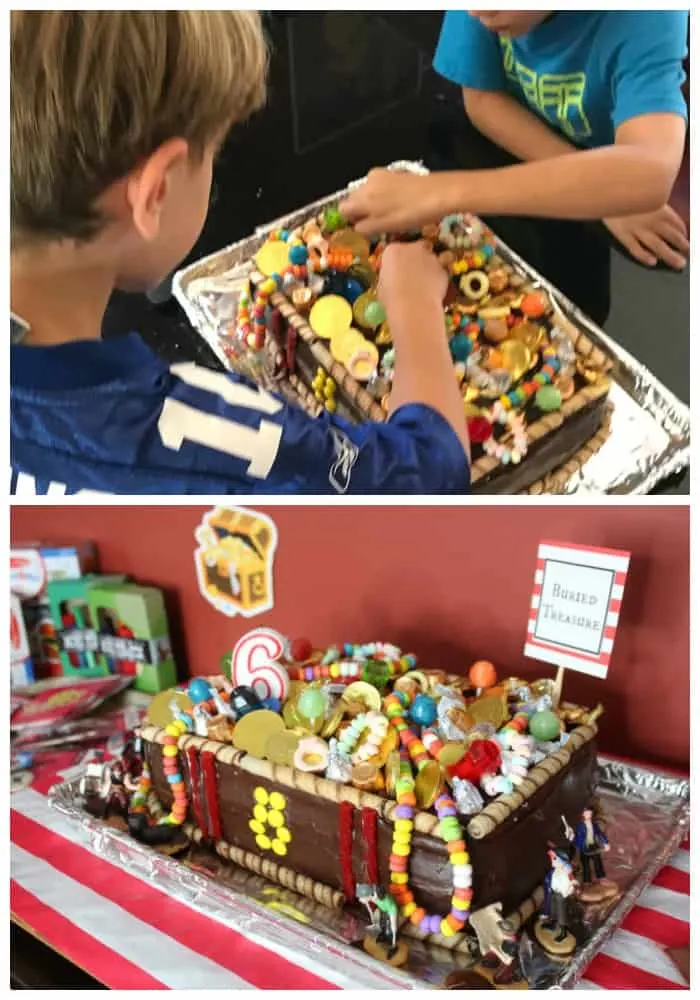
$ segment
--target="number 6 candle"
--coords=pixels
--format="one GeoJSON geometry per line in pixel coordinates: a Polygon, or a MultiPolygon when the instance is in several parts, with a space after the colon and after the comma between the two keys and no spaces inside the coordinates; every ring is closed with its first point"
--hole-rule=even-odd
{"type": "Polygon", "coordinates": [[[237,643],[231,655],[231,680],[234,686],[250,686],[262,700],[274,698],[284,702],[289,688],[289,675],[279,660],[286,653],[287,640],[273,629],[259,628],[244,635],[237,643]]]}

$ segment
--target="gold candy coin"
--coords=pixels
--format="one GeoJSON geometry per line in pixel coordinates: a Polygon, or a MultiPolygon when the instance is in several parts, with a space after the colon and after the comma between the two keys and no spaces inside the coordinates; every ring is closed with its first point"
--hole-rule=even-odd
{"type": "Polygon", "coordinates": [[[442,770],[439,763],[433,759],[424,764],[418,773],[415,780],[415,792],[417,807],[422,810],[428,809],[434,803],[438,796],[443,784],[442,770]]]}
{"type": "Polygon", "coordinates": [[[342,721],[345,713],[346,707],[342,701],[340,701],[322,727],[321,734],[323,738],[329,738],[335,733],[342,721]]]}
{"type": "Polygon", "coordinates": [[[353,316],[351,305],[339,295],[325,295],[316,301],[309,312],[309,325],[319,338],[330,340],[336,334],[351,327],[353,316]]]}
{"type": "Polygon", "coordinates": [[[531,322],[526,321],[512,328],[511,333],[512,338],[523,342],[530,351],[537,351],[542,345],[546,336],[545,329],[531,322]]]}
{"type": "Polygon", "coordinates": [[[465,743],[455,742],[449,742],[443,746],[438,755],[438,759],[441,766],[447,768],[455,765],[464,757],[467,748],[465,743]]]}
{"type": "Polygon", "coordinates": [[[518,382],[533,364],[533,357],[532,353],[523,341],[511,338],[500,343],[498,348],[503,360],[503,366],[510,374],[514,382],[518,382]]]}
{"type": "Polygon", "coordinates": [[[497,728],[501,726],[507,717],[506,695],[504,691],[502,694],[485,696],[469,703],[468,708],[469,713],[476,724],[483,723],[491,723],[497,728]]]}
{"type": "Polygon", "coordinates": [[[280,274],[284,271],[289,262],[289,246],[285,241],[277,240],[268,240],[260,249],[255,256],[255,263],[261,273],[268,277],[275,273],[280,274]]]}
{"type": "Polygon", "coordinates": [[[345,249],[351,251],[353,256],[362,260],[369,258],[370,250],[370,245],[367,239],[352,228],[347,228],[336,231],[332,234],[329,241],[330,248],[345,249]]]}
{"type": "Polygon", "coordinates": [[[386,791],[388,795],[393,796],[395,792],[396,784],[398,780],[400,772],[400,754],[398,750],[393,750],[388,757],[385,766],[385,779],[386,791]]]}
{"type": "Polygon", "coordinates": [[[355,701],[360,702],[365,706],[366,710],[381,711],[382,700],[378,690],[372,685],[363,681],[355,681],[347,687],[342,697],[342,701],[348,703],[355,701]]]}
{"type": "Polygon", "coordinates": [[[374,342],[378,345],[385,346],[392,343],[392,336],[388,325],[385,321],[381,326],[378,333],[375,338],[374,342]]]}
{"type": "Polygon", "coordinates": [[[233,735],[233,745],[238,749],[243,750],[260,759],[264,759],[268,741],[273,735],[282,731],[285,727],[283,720],[277,713],[265,709],[251,712],[241,718],[236,724],[233,735]]]}
{"type": "Polygon", "coordinates": [[[339,330],[332,335],[329,345],[329,349],[332,356],[337,362],[346,366],[355,353],[364,346],[366,342],[362,334],[353,327],[339,330]]]}
{"type": "Polygon", "coordinates": [[[373,289],[360,294],[353,304],[352,309],[354,318],[358,325],[365,327],[369,326],[365,315],[367,307],[372,303],[376,301],[376,295],[373,289]]]}
{"type": "Polygon", "coordinates": [[[282,718],[287,728],[291,730],[301,725],[301,720],[296,709],[295,699],[289,698],[285,703],[282,710],[282,718]]]}
{"type": "Polygon", "coordinates": [[[293,766],[293,757],[301,738],[297,733],[285,729],[281,731],[273,733],[268,739],[265,748],[265,757],[273,763],[289,766],[293,766]]]}
{"type": "Polygon", "coordinates": [[[147,711],[147,720],[149,724],[163,728],[174,720],[173,714],[170,706],[172,702],[176,702],[179,710],[191,716],[194,707],[192,702],[186,693],[172,689],[160,692],[153,698],[147,711]]]}

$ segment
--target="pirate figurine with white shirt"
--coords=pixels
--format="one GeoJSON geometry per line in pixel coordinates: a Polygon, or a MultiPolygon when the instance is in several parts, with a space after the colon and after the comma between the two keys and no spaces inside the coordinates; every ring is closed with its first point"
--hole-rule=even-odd
{"type": "Polygon", "coordinates": [[[618,895],[618,885],[606,878],[602,855],[610,850],[609,840],[594,817],[593,810],[588,806],[583,812],[575,830],[573,842],[579,861],[582,877],[582,886],[580,897],[583,902],[596,902],[618,895]],[[596,881],[591,876],[591,868],[593,871],[596,881]]]}
{"type": "Polygon", "coordinates": [[[573,953],[576,947],[576,940],[569,928],[569,916],[568,912],[570,898],[575,895],[578,886],[567,849],[551,846],[548,852],[550,867],[544,878],[544,901],[542,913],[534,929],[536,940],[548,953],[558,957],[565,957],[573,953]]]}

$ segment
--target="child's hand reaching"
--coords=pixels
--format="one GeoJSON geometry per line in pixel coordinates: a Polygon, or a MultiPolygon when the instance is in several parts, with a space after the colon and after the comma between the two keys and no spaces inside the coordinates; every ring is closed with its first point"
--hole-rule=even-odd
{"type": "Polygon", "coordinates": [[[378,291],[378,295],[387,313],[391,324],[391,316],[397,313],[411,311],[412,305],[419,300],[441,308],[447,289],[448,275],[426,242],[419,241],[411,243],[393,243],[386,247],[382,255],[378,291]]]}
{"type": "Polygon", "coordinates": [[[340,205],[341,213],[362,233],[369,236],[385,233],[404,233],[412,231],[427,223],[439,222],[447,212],[443,204],[444,186],[439,175],[418,176],[414,174],[383,169],[373,169],[369,174],[366,181],[350,194],[340,205]]]}
{"type": "Polygon", "coordinates": [[[685,268],[689,251],[688,233],[685,223],[670,205],[666,205],[653,213],[604,219],[605,224],[612,234],[636,260],[652,268],[660,262],[674,269],[681,270],[685,268]]]}

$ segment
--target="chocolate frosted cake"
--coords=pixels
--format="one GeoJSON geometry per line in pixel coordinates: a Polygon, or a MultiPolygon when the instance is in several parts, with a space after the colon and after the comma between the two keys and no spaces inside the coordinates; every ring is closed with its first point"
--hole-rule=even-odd
{"type": "MultiPolygon", "coordinates": [[[[430,242],[450,277],[445,305],[446,334],[463,397],[472,448],[472,489],[477,493],[555,492],[597,449],[605,438],[610,359],[561,313],[546,290],[534,283],[476,217],[452,216],[414,236],[430,242]]],[[[315,413],[328,409],[354,422],[387,419],[394,364],[392,335],[376,291],[385,240],[368,241],[347,224],[332,205],[293,229],[273,229],[255,254],[249,286],[240,297],[237,319],[221,342],[232,364],[315,413]]]]}
{"type": "Polygon", "coordinates": [[[472,948],[475,934],[483,954],[489,933],[505,938],[536,909],[539,889],[548,871],[548,849],[570,850],[572,829],[594,799],[596,720],[601,711],[551,703],[555,691],[549,680],[530,684],[512,677],[499,684],[492,664],[479,660],[465,678],[417,668],[415,658],[384,642],[314,651],[303,643],[288,644],[278,634],[263,628],[241,639],[233,654],[231,677],[194,678],[187,690],[165,692],[155,699],[142,734],[142,763],[132,754],[120,767],[133,794],[124,816],[133,837],[175,851],[194,843],[239,866],[327,907],[367,910],[372,919],[366,950],[398,965],[403,959],[399,941],[409,936],[450,948],[472,948]]]}

